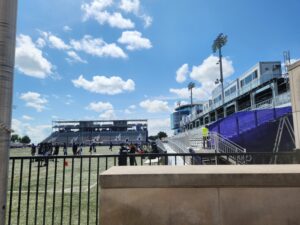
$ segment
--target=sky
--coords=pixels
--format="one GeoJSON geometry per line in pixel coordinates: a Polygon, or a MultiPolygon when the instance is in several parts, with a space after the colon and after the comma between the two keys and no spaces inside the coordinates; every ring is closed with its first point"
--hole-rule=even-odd
{"type": "Polygon", "coordinates": [[[12,125],[14,131],[20,135],[28,135],[36,143],[50,135],[53,120],[143,119],[148,119],[149,133],[154,135],[159,131],[164,131],[171,135],[169,116],[178,102],[185,103],[189,102],[188,82],[195,82],[194,99],[200,102],[209,99],[212,90],[215,86],[215,81],[219,76],[218,58],[213,54],[211,46],[218,34],[223,33],[228,36],[228,41],[223,50],[224,77],[227,83],[236,79],[259,61],[283,61],[283,51],[290,50],[292,60],[300,59],[300,37],[299,22],[296,18],[299,13],[300,5],[299,0],[266,0],[262,1],[254,0],[172,0],[29,0],[19,1],[18,10],[12,125]]]}

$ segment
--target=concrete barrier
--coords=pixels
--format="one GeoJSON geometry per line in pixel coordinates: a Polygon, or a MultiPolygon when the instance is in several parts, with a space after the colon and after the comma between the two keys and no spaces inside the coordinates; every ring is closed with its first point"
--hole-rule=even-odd
{"type": "Polygon", "coordinates": [[[186,166],[124,167],[113,167],[100,175],[100,225],[106,225],[255,225],[300,225],[300,165],[276,165],[254,166],[186,166]]]}

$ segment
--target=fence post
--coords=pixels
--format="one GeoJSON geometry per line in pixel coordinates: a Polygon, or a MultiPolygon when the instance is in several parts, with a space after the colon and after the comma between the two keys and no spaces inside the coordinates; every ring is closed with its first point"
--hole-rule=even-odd
{"type": "Polygon", "coordinates": [[[0,0],[0,162],[1,160],[0,167],[0,224],[5,224],[6,202],[7,186],[9,158],[9,152],[11,120],[12,104],[13,80],[14,61],[15,55],[16,22],[17,4],[17,0],[0,0]]]}

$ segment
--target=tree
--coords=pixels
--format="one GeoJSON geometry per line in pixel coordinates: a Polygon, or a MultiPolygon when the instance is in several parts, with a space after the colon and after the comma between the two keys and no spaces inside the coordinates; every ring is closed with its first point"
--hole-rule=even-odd
{"type": "Polygon", "coordinates": [[[160,131],[157,135],[158,138],[160,139],[168,137],[168,135],[164,132],[160,131]]]}
{"type": "Polygon", "coordinates": [[[18,134],[15,134],[11,135],[11,140],[12,142],[16,142],[20,141],[20,138],[18,134]]]}
{"type": "Polygon", "coordinates": [[[31,139],[26,135],[22,137],[21,142],[21,143],[25,144],[29,144],[31,141],[31,139]]]}

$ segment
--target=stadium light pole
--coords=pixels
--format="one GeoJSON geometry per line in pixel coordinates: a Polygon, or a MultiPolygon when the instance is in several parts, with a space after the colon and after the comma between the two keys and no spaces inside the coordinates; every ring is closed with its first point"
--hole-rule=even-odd
{"type": "Polygon", "coordinates": [[[192,89],[195,88],[195,83],[194,82],[190,82],[188,85],[188,90],[189,90],[191,94],[190,93],[191,106],[192,108],[193,102],[193,98],[192,94],[193,96],[192,89]]]}
{"type": "Polygon", "coordinates": [[[12,100],[13,86],[13,76],[14,66],[15,50],[16,28],[17,6],[17,0],[0,0],[0,162],[1,160],[0,167],[0,224],[5,224],[6,206],[7,184],[8,179],[9,157],[9,149],[11,129],[12,100]]]}
{"type": "Polygon", "coordinates": [[[220,33],[214,41],[214,42],[212,46],[213,53],[216,53],[218,50],[219,56],[219,62],[218,62],[220,66],[220,79],[218,79],[216,80],[216,84],[220,82],[221,83],[222,95],[222,104],[224,104],[224,86],[223,81],[224,83],[223,74],[222,57],[222,47],[226,45],[227,41],[227,35],[225,35],[222,33],[220,33]]]}

